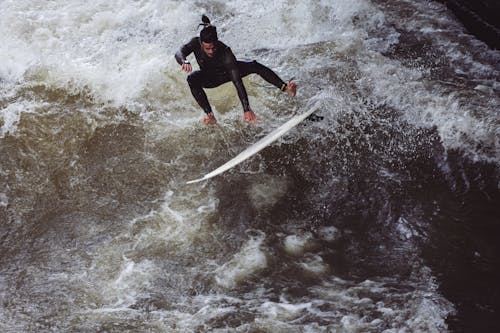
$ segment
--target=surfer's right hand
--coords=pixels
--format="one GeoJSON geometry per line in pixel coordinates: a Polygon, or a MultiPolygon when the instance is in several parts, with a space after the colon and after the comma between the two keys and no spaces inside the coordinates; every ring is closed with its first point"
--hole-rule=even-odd
{"type": "Polygon", "coordinates": [[[215,125],[217,122],[215,116],[213,112],[211,112],[207,114],[203,120],[203,121],[205,125],[215,125]]]}
{"type": "Polygon", "coordinates": [[[182,70],[187,73],[190,73],[192,70],[192,65],[189,63],[186,63],[182,64],[182,70]]]}
{"type": "Polygon", "coordinates": [[[286,91],[288,95],[293,97],[297,95],[296,94],[297,86],[295,82],[289,81],[286,86],[286,91]]]}
{"type": "Polygon", "coordinates": [[[249,125],[252,125],[256,123],[258,118],[257,117],[252,110],[247,110],[249,111],[245,111],[243,117],[244,121],[248,122],[249,125]]]}

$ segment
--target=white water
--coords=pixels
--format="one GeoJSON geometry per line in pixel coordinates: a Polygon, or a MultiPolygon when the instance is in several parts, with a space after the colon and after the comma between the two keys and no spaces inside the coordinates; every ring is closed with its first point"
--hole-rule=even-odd
{"type": "MultiPolygon", "coordinates": [[[[271,49],[261,60],[278,71],[284,78],[294,76],[305,81],[302,94],[309,97],[308,85],[328,86],[326,78],[316,77],[315,83],[310,73],[326,67],[336,68],[343,57],[355,63],[354,71],[359,71],[362,76],[356,83],[362,90],[370,90],[378,103],[387,103],[403,110],[407,119],[419,126],[436,126],[446,147],[463,149],[477,158],[498,159],[497,152],[490,156],[483,156],[474,146],[484,144],[498,147],[498,137],[495,133],[497,100],[498,81],[489,79],[479,82],[471,102],[429,86],[421,69],[407,68],[378,54],[398,42],[399,33],[388,26],[383,13],[367,1],[320,1],[312,6],[307,2],[276,1],[264,6],[258,1],[231,1],[223,4],[216,2],[197,9],[196,2],[158,1],[98,1],[90,3],[74,0],[61,2],[6,1],[2,3],[0,29],[2,40],[0,52],[2,90],[7,97],[23,86],[41,85],[54,89],[59,88],[74,94],[88,94],[97,102],[140,112],[148,109],[173,111],[172,121],[181,126],[189,114],[182,110],[188,105],[196,110],[181,73],[172,56],[180,44],[197,33],[196,23],[201,12],[210,13],[219,27],[221,38],[228,43],[240,58],[252,57],[252,50],[271,49]],[[303,51],[315,43],[328,43],[329,53],[320,52],[305,56],[303,51]],[[270,26],[280,28],[277,34],[270,26]],[[371,36],[376,31],[382,36],[371,36]]],[[[456,72],[480,76],[498,77],[498,67],[482,62],[463,50],[456,42],[441,39],[436,47],[442,48],[450,62],[457,63],[456,72]]],[[[442,27],[436,35],[461,29],[449,18],[435,17],[429,12],[404,22],[406,27],[415,30],[425,25],[424,34],[433,32],[445,23],[449,26],[447,31],[442,27]]],[[[19,113],[16,109],[9,108],[2,111],[2,134],[14,129],[19,113]]],[[[251,98],[259,107],[260,113],[270,112],[254,100],[257,93],[262,100],[262,92],[251,91],[251,98]]],[[[434,5],[440,15],[445,15],[441,6],[434,5]]],[[[412,3],[416,10],[426,6],[412,3]]],[[[494,57],[499,57],[497,53],[487,51],[494,57]]]]}

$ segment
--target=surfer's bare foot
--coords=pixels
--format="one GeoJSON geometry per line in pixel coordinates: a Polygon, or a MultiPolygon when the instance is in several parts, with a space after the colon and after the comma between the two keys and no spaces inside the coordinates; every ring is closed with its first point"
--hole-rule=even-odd
{"type": "Polygon", "coordinates": [[[251,126],[252,125],[256,123],[258,118],[257,117],[254,113],[253,111],[249,110],[247,111],[245,111],[243,117],[244,121],[248,122],[251,126]]]}
{"type": "Polygon", "coordinates": [[[291,81],[289,82],[288,82],[286,87],[286,91],[288,95],[293,97],[296,96],[297,84],[291,81]]]}
{"type": "Polygon", "coordinates": [[[217,122],[214,114],[212,113],[214,112],[210,112],[204,117],[203,121],[205,125],[215,125],[217,122]]]}

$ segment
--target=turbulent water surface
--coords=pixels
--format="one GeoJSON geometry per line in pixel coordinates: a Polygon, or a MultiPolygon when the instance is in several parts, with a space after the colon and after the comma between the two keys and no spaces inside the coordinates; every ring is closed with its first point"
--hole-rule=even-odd
{"type": "Polygon", "coordinates": [[[469,34],[442,3],[421,0],[217,1],[104,0],[2,1],[0,10],[0,332],[492,332],[500,330],[498,314],[500,184],[499,75],[500,54],[469,34]],[[241,107],[231,84],[207,91],[220,125],[207,128],[201,124],[203,113],[193,100],[183,75],[172,54],[198,32],[197,25],[203,12],[213,19],[221,38],[239,58],[256,59],[274,69],[284,79],[295,77],[300,89],[295,99],[278,92],[257,76],[245,79],[251,105],[261,120],[253,128],[241,124],[241,107]],[[306,121],[260,154],[211,181],[189,185],[184,183],[211,171],[291,117],[317,104],[322,121],[306,121]]]}

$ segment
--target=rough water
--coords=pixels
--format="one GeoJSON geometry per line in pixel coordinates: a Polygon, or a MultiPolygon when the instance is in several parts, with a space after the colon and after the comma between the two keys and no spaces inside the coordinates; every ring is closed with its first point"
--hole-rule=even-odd
{"type": "Polygon", "coordinates": [[[0,1],[0,332],[490,332],[499,331],[500,169],[500,55],[468,33],[443,4],[423,0],[371,1],[366,0],[272,1],[183,1],[83,0],[51,1],[0,1]],[[241,107],[231,83],[208,92],[220,126],[202,126],[202,115],[172,54],[198,32],[197,25],[204,12],[217,24],[220,37],[239,58],[256,59],[272,68],[285,80],[294,77],[300,88],[295,99],[278,92],[256,76],[245,79],[251,105],[261,120],[254,127],[241,124],[241,107]],[[305,121],[263,152],[213,180],[187,186],[185,182],[208,173],[291,117],[319,104],[321,121],[305,121]]]}

